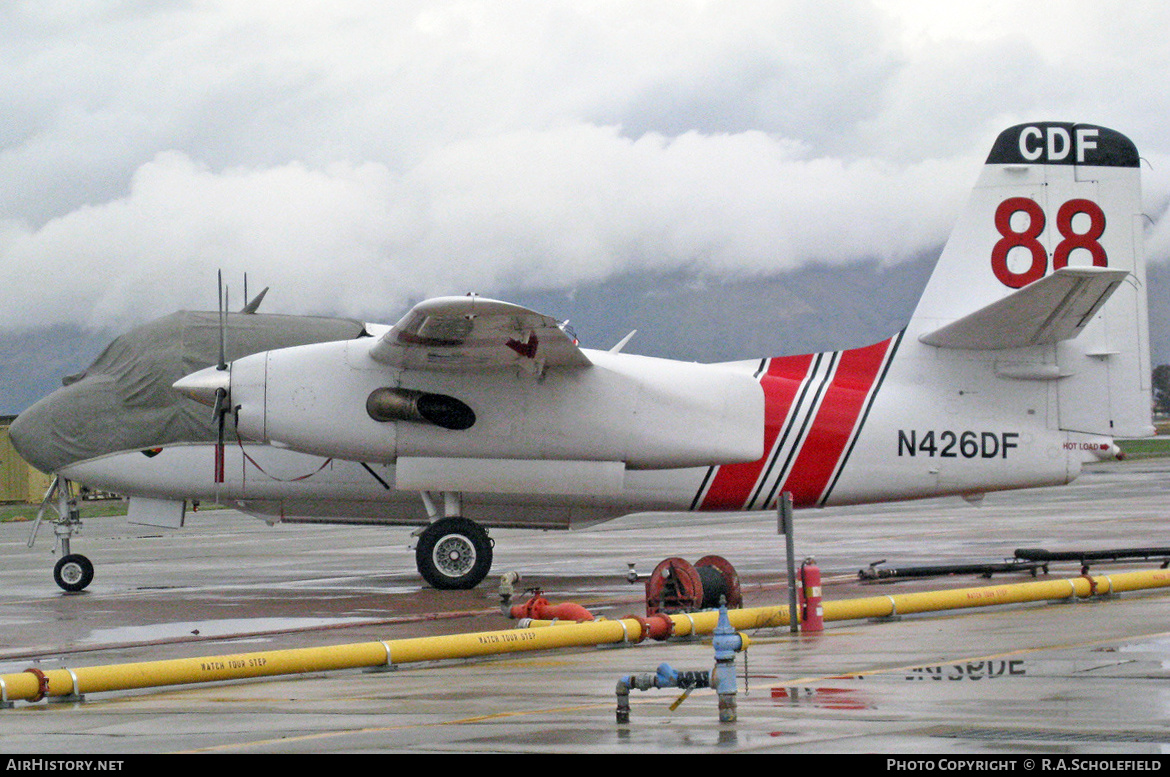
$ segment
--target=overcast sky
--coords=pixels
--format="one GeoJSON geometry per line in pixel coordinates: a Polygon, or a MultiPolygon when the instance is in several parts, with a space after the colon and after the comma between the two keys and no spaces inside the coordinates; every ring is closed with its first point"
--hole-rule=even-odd
{"type": "Polygon", "coordinates": [[[1143,154],[1151,261],[1170,262],[1170,2],[878,2],[491,0],[363,2],[292,0],[40,0],[0,4],[0,260],[5,290],[0,329],[68,323],[114,331],[182,307],[214,308],[216,269],[272,287],[267,312],[333,312],[393,321],[407,303],[429,295],[572,286],[637,269],[680,269],[736,278],[819,262],[901,261],[942,244],[998,130],[1026,120],[1084,121],[1129,134],[1143,154]]]}

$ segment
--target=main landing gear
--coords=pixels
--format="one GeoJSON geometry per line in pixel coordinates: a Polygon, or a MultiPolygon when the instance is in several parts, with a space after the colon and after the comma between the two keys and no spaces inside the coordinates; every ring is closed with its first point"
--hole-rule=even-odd
{"type": "Polygon", "coordinates": [[[472,521],[461,517],[450,517],[438,521],[427,527],[419,537],[416,549],[416,561],[419,573],[433,588],[445,590],[458,590],[475,588],[490,572],[493,558],[492,542],[484,529],[472,521]]]}
{"type": "Polygon", "coordinates": [[[38,530],[43,520],[46,510],[52,509],[58,517],[53,521],[57,548],[63,553],[54,568],[53,577],[58,586],[68,593],[83,591],[94,578],[94,565],[85,555],[71,553],[70,542],[72,535],[82,527],[76,498],[73,494],[71,481],[57,475],[53,480],[42,501],[27,546],[33,548],[38,530]]]}
{"type": "Polygon", "coordinates": [[[461,493],[444,492],[444,509],[446,517],[438,518],[438,511],[427,492],[422,495],[432,522],[419,536],[416,548],[416,562],[419,573],[432,587],[442,590],[462,590],[474,588],[489,574],[493,560],[493,542],[484,529],[473,521],[461,516],[461,493]]]}

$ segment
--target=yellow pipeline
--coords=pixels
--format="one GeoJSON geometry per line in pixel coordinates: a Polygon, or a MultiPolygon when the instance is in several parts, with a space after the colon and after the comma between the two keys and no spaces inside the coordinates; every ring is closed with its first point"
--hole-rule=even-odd
{"type": "MultiPolygon", "coordinates": [[[[1152,570],[1091,577],[1080,577],[1004,585],[878,596],[851,600],[823,601],[824,620],[831,621],[886,617],[894,615],[1040,601],[1063,600],[1170,586],[1170,570],[1152,570]]],[[[788,606],[775,606],[728,611],[731,624],[737,630],[780,627],[789,625],[788,606]]],[[[696,613],[669,616],[674,624],[673,635],[678,636],[710,633],[715,627],[717,612],[705,611],[696,613]]],[[[531,621],[530,626],[554,625],[552,621],[531,621]]]]}
{"type": "MultiPolygon", "coordinates": [[[[217,681],[459,658],[514,652],[595,645],[640,639],[640,627],[637,620],[588,622],[577,629],[508,630],[323,647],[261,652],[44,671],[43,676],[48,686],[45,695],[52,697],[130,689],[217,681]]],[[[35,700],[41,697],[41,678],[31,672],[0,675],[0,685],[7,700],[35,700]]]]}
{"type": "Polygon", "coordinates": [[[1170,570],[1152,570],[1108,575],[1090,576],[993,586],[872,597],[861,599],[823,602],[825,620],[843,620],[878,617],[953,609],[1079,598],[1138,590],[1170,586],[1170,570]]]}
{"type": "MultiPolygon", "coordinates": [[[[600,620],[562,628],[518,629],[333,646],[44,671],[0,675],[0,696],[9,701],[154,687],[472,657],[505,653],[641,641],[643,622],[633,617],[614,621],[600,620]]],[[[1170,586],[1170,570],[1158,570],[1089,577],[823,602],[825,620],[841,620],[1056,599],[1063,599],[1170,586]]],[[[738,630],[788,625],[788,607],[768,607],[728,611],[731,625],[738,630]]],[[[675,636],[710,633],[716,627],[718,612],[706,611],[672,616],[675,636]]],[[[547,620],[530,625],[551,625],[547,620]]]]}

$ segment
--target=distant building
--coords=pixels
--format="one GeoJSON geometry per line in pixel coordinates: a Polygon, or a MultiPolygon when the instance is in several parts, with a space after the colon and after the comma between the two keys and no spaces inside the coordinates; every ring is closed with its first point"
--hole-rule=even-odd
{"type": "Polygon", "coordinates": [[[39,503],[50,485],[53,476],[41,472],[30,465],[17,453],[9,438],[8,429],[15,416],[0,416],[0,502],[12,502],[39,503]]]}

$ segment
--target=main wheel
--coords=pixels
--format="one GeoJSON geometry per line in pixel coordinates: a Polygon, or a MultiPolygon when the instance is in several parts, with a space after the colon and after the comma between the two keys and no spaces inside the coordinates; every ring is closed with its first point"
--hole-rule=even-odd
{"type": "Polygon", "coordinates": [[[490,570],[493,558],[492,543],[485,530],[473,521],[463,518],[456,517],[443,519],[432,524],[420,535],[416,549],[416,560],[418,571],[433,588],[445,590],[457,590],[474,588],[486,577],[490,570]]]}
{"type": "Polygon", "coordinates": [[[94,571],[93,565],[86,556],[78,554],[68,554],[59,559],[54,568],[54,579],[58,586],[68,592],[77,592],[86,588],[93,579],[94,571]]]}

